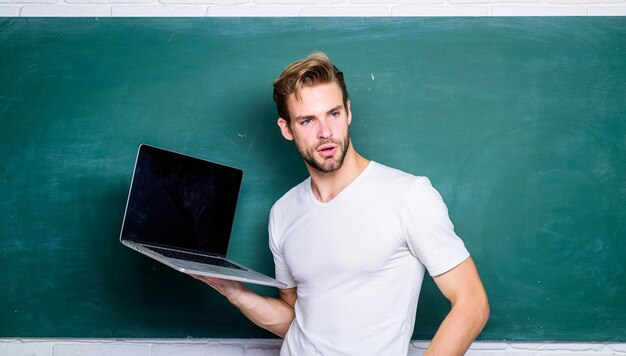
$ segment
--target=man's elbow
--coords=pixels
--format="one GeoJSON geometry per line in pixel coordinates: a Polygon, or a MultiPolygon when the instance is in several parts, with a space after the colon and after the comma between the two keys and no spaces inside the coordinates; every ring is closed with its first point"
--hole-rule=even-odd
{"type": "Polygon", "coordinates": [[[485,296],[479,305],[479,309],[480,319],[482,323],[482,327],[484,327],[488,320],[490,316],[490,308],[489,304],[488,299],[485,294],[485,296]]]}
{"type": "Polygon", "coordinates": [[[472,308],[475,312],[475,321],[477,325],[479,325],[481,330],[483,329],[487,322],[489,318],[490,314],[490,308],[488,299],[485,293],[480,293],[482,294],[474,298],[472,303],[473,307],[472,308]]]}
{"type": "Polygon", "coordinates": [[[490,315],[490,308],[488,299],[485,293],[473,293],[467,295],[452,305],[457,304],[460,309],[466,316],[469,322],[477,328],[479,332],[485,327],[490,315]]]}

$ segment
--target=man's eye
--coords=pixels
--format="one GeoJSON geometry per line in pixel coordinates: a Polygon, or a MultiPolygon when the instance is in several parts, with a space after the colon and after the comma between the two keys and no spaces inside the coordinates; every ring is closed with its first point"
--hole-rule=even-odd
{"type": "Polygon", "coordinates": [[[331,113],[331,116],[336,118],[337,117],[341,116],[340,115],[340,112],[339,111],[335,111],[331,113]]]}
{"type": "Polygon", "coordinates": [[[306,119],[304,120],[303,120],[299,123],[302,125],[308,125],[313,121],[310,119],[306,119]]]}

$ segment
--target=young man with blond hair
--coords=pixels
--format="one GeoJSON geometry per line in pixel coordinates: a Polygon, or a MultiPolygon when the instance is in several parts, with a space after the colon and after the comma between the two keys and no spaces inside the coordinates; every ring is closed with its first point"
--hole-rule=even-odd
{"type": "Polygon", "coordinates": [[[269,227],[269,245],[275,260],[276,278],[288,286],[279,290],[279,299],[257,295],[238,282],[196,276],[224,295],[254,323],[284,338],[280,355],[406,355],[414,326],[418,297],[426,269],[452,306],[424,355],[462,355],[485,325],[489,312],[487,298],[473,261],[460,238],[455,233],[444,202],[427,178],[415,176],[366,159],[354,150],[348,129],[352,121],[349,98],[342,74],[323,53],[315,53],[288,66],[274,84],[274,96],[279,116],[278,125],[285,139],[293,141],[304,161],[310,176],[279,199],[271,209],[269,227]]]}

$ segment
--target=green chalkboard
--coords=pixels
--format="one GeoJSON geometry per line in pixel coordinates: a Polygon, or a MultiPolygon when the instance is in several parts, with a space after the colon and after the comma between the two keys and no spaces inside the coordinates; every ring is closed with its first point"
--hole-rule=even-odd
{"type": "MultiPolygon", "coordinates": [[[[0,337],[272,337],[247,321],[220,296],[197,281],[137,254],[119,243],[119,231],[138,144],[148,143],[244,169],[243,186],[229,256],[273,275],[272,257],[267,246],[267,215],[275,199],[306,177],[306,170],[291,143],[281,139],[271,96],[271,83],[287,64],[315,50],[325,51],[346,74],[354,118],[351,128],[356,148],[370,159],[430,178],[447,203],[454,225],[475,258],[491,300],[492,314],[481,340],[535,340],[626,341],[626,78],[626,18],[293,18],[265,19],[10,19],[0,19],[0,337]]],[[[449,305],[429,280],[423,288],[414,339],[430,339],[449,305]]],[[[275,294],[271,288],[253,287],[261,293],[275,294]]]]}

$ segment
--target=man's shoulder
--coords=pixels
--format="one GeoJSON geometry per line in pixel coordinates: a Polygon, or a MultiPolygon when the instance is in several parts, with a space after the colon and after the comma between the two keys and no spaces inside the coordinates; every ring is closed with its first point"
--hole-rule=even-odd
{"type": "Polygon", "coordinates": [[[305,180],[293,187],[279,198],[273,205],[271,210],[273,212],[286,209],[289,209],[306,195],[306,190],[309,185],[310,187],[310,177],[305,179],[305,180]]]}
{"type": "Polygon", "coordinates": [[[428,178],[423,176],[419,176],[411,173],[376,162],[372,161],[373,165],[372,173],[372,177],[379,181],[383,182],[387,185],[391,185],[410,186],[416,184],[430,185],[430,182],[428,178]]]}

